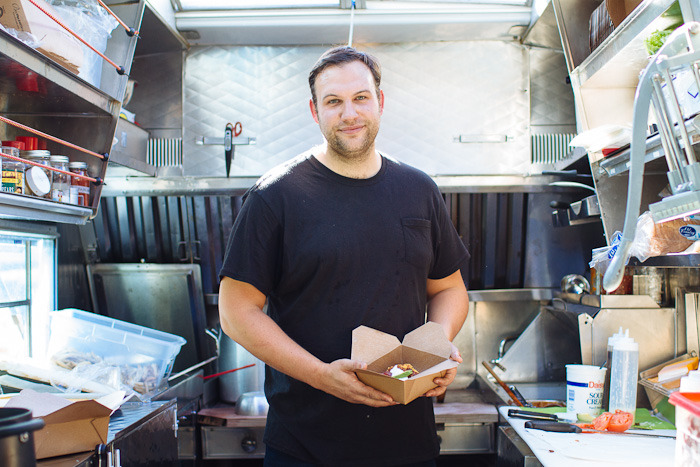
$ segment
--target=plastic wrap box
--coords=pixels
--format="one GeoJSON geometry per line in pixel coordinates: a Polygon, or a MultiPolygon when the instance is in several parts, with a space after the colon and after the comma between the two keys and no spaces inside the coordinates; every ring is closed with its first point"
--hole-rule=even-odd
{"type": "MultiPolygon", "coordinates": [[[[47,355],[55,363],[66,368],[77,367],[98,370],[119,370],[121,383],[142,394],[148,394],[158,389],[171,372],[176,357],[186,340],[182,337],[160,331],[77,309],[67,309],[51,313],[50,336],[47,355]]],[[[95,374],[104,375],[104,372],[95,371],[95,374]]]]}
{"type": "Polygon", "coordinates": [[[676,406],[676,418],[675,423],[677,431],[676,436],[675,461],[675,466],[679,467],[694,466],[700,465],[700,393],[684,393],[676,392],[670,395],[670,402],[676,406]]]}

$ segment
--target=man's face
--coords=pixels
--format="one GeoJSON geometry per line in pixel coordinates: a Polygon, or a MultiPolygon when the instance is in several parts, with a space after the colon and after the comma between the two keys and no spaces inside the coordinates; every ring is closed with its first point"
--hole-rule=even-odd
{"type": "Polygon", "coordinates": [[[355,159],[364,157],[374,151],[374,141],[379,129],[380,118],[383,110],[383,92],[377,97],[375,85],[371,72],[365,64],[359,61],[355,61],[335,66],[329,66],[318,75],[315,84],[317,107],[311,102],[311,111],[315,121],[319,124],[322,133],[328,143],[328,149],[347,159],[355,159]]]}

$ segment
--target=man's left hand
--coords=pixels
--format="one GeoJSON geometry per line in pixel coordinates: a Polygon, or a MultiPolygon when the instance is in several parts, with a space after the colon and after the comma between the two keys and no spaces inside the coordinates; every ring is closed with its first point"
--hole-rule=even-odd
{"type": "MultiPolygon", "coordinates": [[[[439,386],[430,390],[425,393],[423,397],[436,397],[444,394],[447,388],[455,379],[457,372],[457,368],[452,368],[447,370],[444,377],[435,378],[433,382],[439,386]]],[[[449,358],[462,364],[462,359],[459,351],[456,346],[452,343],[452,352],[449,358]]]]}

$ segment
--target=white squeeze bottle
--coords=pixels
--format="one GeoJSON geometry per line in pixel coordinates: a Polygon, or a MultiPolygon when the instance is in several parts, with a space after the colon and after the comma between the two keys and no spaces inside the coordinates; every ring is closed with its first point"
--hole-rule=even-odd
{"type": "Polygon", "coordinates": [[[605,363],[605,367],[607,370],[605,376],[602,400],[603,410],[607,411],[609,404],[610,387],[612,356],[614,345],[617,340],[626,337],[620,325],[619,331],[608,338],[606,359],[605,363]]]}
{"type": "Polygon", "coordinates": [[[636,410],[637,392],[638,354],[638,344],[629,335],[629,330],[626,330],[625,336],[615,339],[612,356],[609,408],[609,412],[614,412],[619,409],[630,413],[634,416],[636,410]]]}

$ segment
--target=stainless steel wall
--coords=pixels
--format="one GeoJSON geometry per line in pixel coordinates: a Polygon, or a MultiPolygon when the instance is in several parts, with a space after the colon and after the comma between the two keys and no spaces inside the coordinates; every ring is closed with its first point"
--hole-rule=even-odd
{"type": "MultiPolygon", "coordinates": [[[[542,52],[532,52],[514,42],[486,41],[426,42],[369,45],[360,47],[377,56],[383,67],[382,87],[386,97],[382,126],[377,142],[379,149],[432,175],[457,174],[523,174],[529,171],[530,138],[529,55],[541,56],[542,52]],[[461,134],[481,138],[493,135],[501,136],[506,141],[493,143],[460,143],[453,140],[461,134]]],[[[308,72],[326,46],[279,47],[249,46],[193,48],[186,56],[184,78],[184,174],[195,176],[220,176],[225,174],[223,146],[199,146],[194,141],[200,137],[222,137],[227,122],[242,122],[243,131],[239,139],[256,138],[257,145],[237,146],[231,172],[233,176],[260,175],[270,168],[323,141],[309,110],[308,72]]],[[[536,59],[532,63],[540,64],[548,61],[536,59]]],[[[563,111],[573,114],[573,106],[563,111]]]]}

